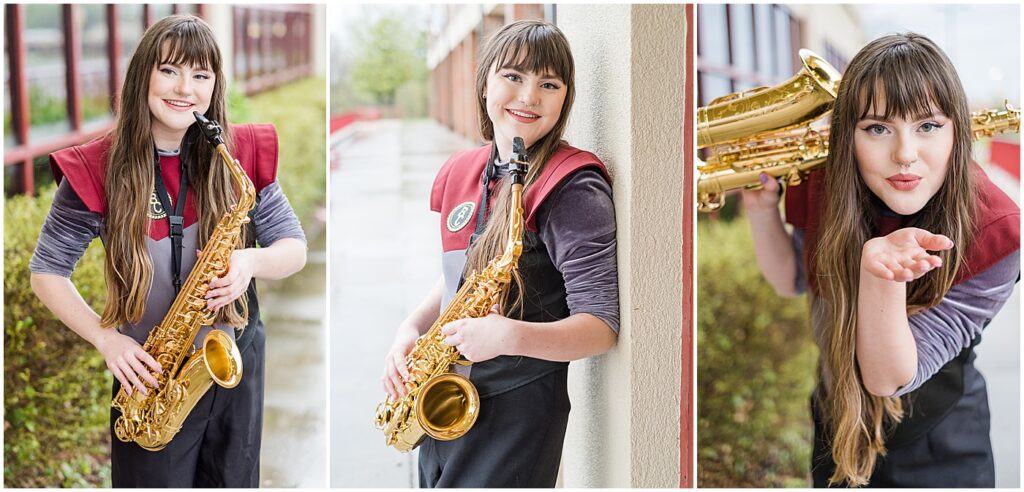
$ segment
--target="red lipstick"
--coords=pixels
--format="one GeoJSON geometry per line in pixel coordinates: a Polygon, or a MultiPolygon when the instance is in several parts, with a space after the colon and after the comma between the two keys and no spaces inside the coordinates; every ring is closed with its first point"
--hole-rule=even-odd
{"type": "Polygon", "coordinates": [[[192,111],[195,104],[186,101],[176,100],[163,99],[163,101],[167,107],[174,111],[181,112],[185,112],[192,111]]]}
{"type": "Polygon", "coordinates": [[[899,191],[913,191],[920,183],[922,178],[920,176],[913,174],[906,174],[900,173],[886,178],[886,181],[894,188],[899,191]]]}
{"type": "Polygon", "coordinates": [[[515,120],[521,123],[525,123],[527,124],[535,122],[539,119],[539,115],[530,111],[515,109],[510,109],[506,108],[506,113],[515,120]]]}

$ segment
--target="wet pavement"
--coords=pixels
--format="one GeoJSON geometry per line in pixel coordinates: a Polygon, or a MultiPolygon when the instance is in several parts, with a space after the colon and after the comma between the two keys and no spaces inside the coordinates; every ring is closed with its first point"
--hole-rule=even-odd
{"type": "Polygon", "coordinates": [[[380,383],[384,358],[399,324],[419,303],[440,275],[439,215],[429,211],[429,192],[436,172],[453,152],[474,146],[431,120],[385,120],[352,124],[331,154],[339,157],[337,169],[331,176],[331,333],[331,427],[330,482],[332,487],[413,487],[417,482],[415,453],[404,454],[384,445],[383,434],[372,426],[376,408],[385,395],[380,383]]]}
{"type": "Polygon", "coordinates": [[[320,231],[310,235],[306,268],[291,277],[278,281],[258,282],[261,310],[267,333],[266,351],[267,355],[263,438],[261,454],[261,487],[323,488],[327,486],[326,469],[327,458],[326,345],[326,273],[325,234],[321,225],[320,231]]]}

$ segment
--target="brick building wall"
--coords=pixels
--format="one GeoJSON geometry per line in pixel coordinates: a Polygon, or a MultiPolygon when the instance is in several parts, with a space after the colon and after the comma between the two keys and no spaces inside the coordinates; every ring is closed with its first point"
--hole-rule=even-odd
{"type": "Polygon", "coordinates": [[[520,5],[499,5],[484,7],[477,5],[447,5],[434,7],[431,12],[432,20],[431,25],[437,28],[428,34],[428,50],[438,54],[439,60],[430,63],[430,97],[429,108],[431,117],[457,133],[476,141],[482,141],[479,130],[475,83],[478,52],[488,37],[503,26],[516,20],[533,19],[545,20],[545,6],[540,4],[520,5]]]}

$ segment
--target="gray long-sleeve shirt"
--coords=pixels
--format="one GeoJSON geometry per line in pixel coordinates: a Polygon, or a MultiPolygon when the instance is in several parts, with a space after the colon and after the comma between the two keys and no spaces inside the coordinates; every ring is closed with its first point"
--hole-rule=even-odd
{"type": "MultiPolygon", "coordinates": [[[[105,221],[100,214],[90,211],[65,179],[58,188],[49,213],[44,223],[29,265],[30,272],[52,274],[69,277],[90,243],[97,237],[106,238],[105,221]]],[[[156,241],[147,237],[147,247],[153,261],[153,284],[141,322],[120,327],[120,331],[141,343],[145,341],[150,330],[157,325],[169,308],[175,297],[171,281],[171,247],[169,237],[156,241]]],[[[258,245],[269,246],[279,239],[288,237],[306,241],[299,222],[276,180],[259,191],[259,202],[252,214],[258,245]]],[[[185,228],[182,242],[183,250],[181,265],[182,278],[186,277],[196,263],[197,223],[185,228]]],[[[208,327],[195,338],[200,344],[208,329],[208,327]]]]}

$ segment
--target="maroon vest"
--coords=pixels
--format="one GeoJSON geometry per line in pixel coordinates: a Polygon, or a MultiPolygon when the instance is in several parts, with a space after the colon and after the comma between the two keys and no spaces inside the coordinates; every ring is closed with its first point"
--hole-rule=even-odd
{"type": "MultiPolygon", "coordinates": [[[[465,249],[476,226],[476,208],[481,196],[481,184],[484,171],[492,152],[492,145],[456,153],[446,162],[437,174],[431,191],[430,206],[432,211],[440,212],[442,217],[441,230],[443,251],[465,249]],[[453,224],[449,217],[456,208],[467,203],[474,204],[471,213],[465,216],[468,221],[459,220],[453,224]]],[[[606,168],[594,154],[563,144],[556,151],[548,161],[542,173],[526,191],[523,201],[525,227],[527,231],[536,232],[536,212],[548,195],[570,175],[583,168],[590,167],[597,169],[610,181],[606,168]]]]}
{"type": "MultiPolygon", "coordinates": [[[[569,316],[563,277],[551,260],[547,247],[541,240],[537,232],[537,213],[546,198],[574,173],[585,168],[597,169],[610,182],[607,171],[598,158],[592,154],[563,144],[549,159],[540,175],[526,191],[523,200],[525,232],[523,252],[519,260],[519,269],[523,282],[523,310],[509,313],[511,317],[533,322],[553,322],[569,316]]],[[[444,257],[443,262],[460,261],[454,268],[459,273],[464,266],[466,249],[475,230],[484,172],[492,153],[492,145],[458,153],[448,160],[437,174],[431,193],[431,209],[441,213],[441,238],[444,257]]],[[[567,363],[524,357],[501,356],[491,360],[471,365],[470,377],[483,397],[493,396],[516,388],[567,367],[567,363]]],[[[493,198],[498,192],[493,186],[506,181],[494,180],[490,194],[493,198]]],[[[446,281],[455,280],[448,275],[459,275],[446,267],[446,281]]],[[[517,294],[513,285],[513,297],[517,294]]]]}
{"type": "MultiPolygon", "coordinates": [[[[75,192],[90,211],[106,216],[107,203],[104,186],[107,157],[112,141],[112,136],[108,134],[84,144],[67,148],[50,154],[50,164],[56,183],[66,178],[75,192]]],[[[257,193],[276,180],[278,153],[278,142],[275,128],[269,124],[232,125],[234,146],[233,155],[239,161],[256,188],[257,193]]],[[[179,185],[180,169],[177,163],[179,157],[161,157],[162,177],[169,193],[176,199],[179,185]]],[[[198,220],[194,204],[194,190],[188,189],[184,213],[184,228],[188,227],[198,220]]],[[[166,220],[152,220],[149,235],[156,241],[168,236],[168,224],[166,220]]],[[[208,144],[200,141],[201,146],[208,144]]]]}

